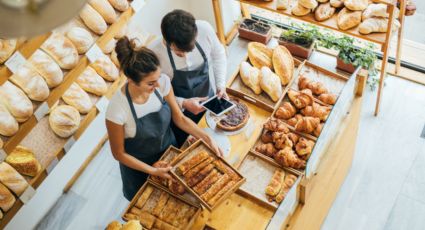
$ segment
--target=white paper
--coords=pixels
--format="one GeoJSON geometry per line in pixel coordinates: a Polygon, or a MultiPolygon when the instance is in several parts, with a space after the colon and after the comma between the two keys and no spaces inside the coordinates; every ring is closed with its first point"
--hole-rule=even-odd
{"type": "Polygon", "coordinates": [[[93,44],[93,45],[86,53],[87,58],[88,58],[91,63],[95,62],[96,60],[100,58],[105,57],[105,55],[102,51],[97,44],[93,44]]]}
{"type": "Polygon", "coordinates": [[[109,103],[109,100],[104,96],[103,96],[97,101],[96,105],[96,109],[97,108],[99,112],[106,112],[107,107],[109,103]]]}
{"type": "Polygon", "coordinates": [[[56,157],[55,157],[50,164],[46,169],[47,174],[50,174],[51,172],[58,163],[59,161],[60,160],[56,157]]]}
{"type": "Polygon", "coordinates": [[[43,102],[37,109],[34,113],[35,118],[36,116],[37,121],[40,121],[49,111],[49,107],[47,103],[48,102],[43,102]]]}
{"type": "Polygon", "coordinates": [[[20,66],[26,63],[26,59],[25,58],[19,51],[16,51],[5,63],[5,64],[9,70],[13,73],[16,73],[20,66]]]}
{"type": "Polygon", "coordinates": [[[71,137],[65,144],[63,148],[64,148],[65,153],[69,152],[72,147],[75,143],[76,141],[74,137],[71,137]]]}
{"type": "Polygon", "coordinates": [[[34,196],[36,191],[32,186],[28,186],[26,190],[25,189],[24,193],[18,198],[25,204],[34,196]]]}
{"type": "Polygon", "coordinates": [[[7,156],[6,152],[2,149],[0,149],[0,162],[3,162],[4,160],[7,156]]]}
{"type": "Polygon", "coordinates": [[[244,133],[245,135],[246,140],[249,140],[252,136],[253,133],[255,129],[255,124],[254,122],[250,122],[247,126],[244,133]]]}
{"type": "Polygon", "coordinates": [[[136,13],[141,10],[146,3],[145,0],[134,0],[131,2],[131,6],[136,13]]]}

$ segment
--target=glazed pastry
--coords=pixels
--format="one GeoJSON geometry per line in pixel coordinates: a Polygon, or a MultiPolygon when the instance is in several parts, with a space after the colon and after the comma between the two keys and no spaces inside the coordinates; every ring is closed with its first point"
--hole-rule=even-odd
{"type": "Polygon", "coordinates": [[[0,135],[7,136],[11,136],[17,133],[19,128],[18,122],[16,120],[12,115],[2,103],[0,103],[0,135]]]}
{"type": "Polygon", "coordinates": [[[78,110],[71,106],[65,105],[60,105],[53,109],[53,110],[50,114],[49,118],[49,122],[50,126],[54,133],[60,137],[65,138],[67,138],[73,135],[77,130],[80,124],[80,122],[81,118],[79,113],[78,110]]]}
{"type": "Polygon", "coordinates": [[[195,186],[198,183],[202,180],[209,175],[210,172],[214,169],[214,165],[213,164],[209,164],[203,168],[198,173],[191,177],[186,180],[188,186],[191,187],[195,186]]]}
{"type": "Polygon", "coordinates": [[[282,132],[274,132],[273,135],[273,140],[275,148],[281,150],[279,149],[283,149],[287,147],[291,147],[292,149],[293,143],[289,138],[288,135],[282,132]]]}
{"type": "Polygon", "coordinates": [[[217,170],[224,174],[228,175],[229,176],[231,180],[235,180],[236,181],[240,179],[239,175],[233,170],[221,161],[217,160],[216,159],[213,163],[217,170]]]}
{"type": "Polygon", "coordinates": [[[145,204],[149,198],[153,191],[153,188],[149,186],[143,191],[142,195],[139,198],[135,204],[135,208],[136,207],[140,209],[142,209],[142,208],[145,204]]]}
{"type": "Polygon", "coordinates": [[[159,217],[160,214],[164,208],[170,197],[167,192],[161,192],[160,198],[159,198],[157,203],[154,209],[153,208],[152,214],[157,217],[159,217]]]}
{"type": "Polygon", "coordinates": [[[315,18],[316,20],[322,22],[320,21],[325,21],[332,17],[335,13],[336,9],[329,4],[331,3],[323,3],[325,4],[320,4],[318,8],[315,11],[315,18]]]}
{"type": "Polygon", "coordinates": [[[283,92],[282,91],[281,82],[280,78],[267,67],[262,67],[261,70],[261,79],[260,83],[261,87],[270,97],[274,102],[278,101],[283,92]]]}
{"type": "Polygon", "coordinates": [[[266,195],[268,195],[274,197],[278,194],[281,189],[284,182],[285,174],[286,173],[282,170],[279,169],[275,171],[270,181],[265,190],[266,195]]]}
{"type": "Polygon", "coordinates": [[[250,42],[248,45],[248,54],[249,60],[253,66],[259,69],[260,69],[264,66],[269,68],[272,69],[273,67],[272,60],[273,50],[272,50],[265,45],[261,43],[257,42],[250,42]]]}
{"type": "Polygon", "coordinates": [[[292,118],[296,113],[296,108],[289,102],[285,102],[281,104],[283,105],[279,107],[275,114],[275,117],[278,118],[286,120],[292,118]]]}
{"type": "Polygon", "coordinates": [[[324,94],[319,95],[318,99],[323,102],[330,105],[334,105],[335,104],[337,99],[337,95],[328,93],[324,93],[324,94]]]}
{"type": "Polygon", "coordinates": [[[311,81],[311,80],[306,77],[302,76],[300,76],[298,83],[298,87],[300,90],[309,89],[311,90],[313,94],[318,95],[320,95],[328,92],[327,88],[320,82],[311,81]]]}
{"type": "Polygon", "coordinates": [[[220,190],[222,190],[231,179],[227,174],[225,174],[208,189],[201,197],[204,201],[207,201],[214,197],[220,190]]]}
{"type": "Polygon", "coordinates": [[[362,12],[360,11],[352,11],[346,8],[343,8],[339,13],[337,19],[337,23],[338,27],[342,30],[348,30],[357,26],[361,23],[361,18],[362,12]]]}
{"type": "Polygon", "coordinates": [[[307,89],[304,91],[298,92],[291,90],[288,91],[288,96],[290,100],[295,106],[296,108],[301,109],[313,104],[313,98],[310,90],[308,89],[307,89]]]}
{"type": "Polygon", "coordinates": [[[200,152],[186,161],[179,165],[176,170],[180,175],[184,175],[187,171],[199,164],[203,161],[209,157],[209,155],[207,152],[203,151],[201,152],[200,152]]]}
{"type": "Polygon", "coordinates": [[[314,142],[303,137],[301,137],[295,147],[296,151],[297,154],[301,156],[306,156],[307,160],[311,153],[315,143],[314,142]]]}
{"type": "Polygon", "coordinates": [[[183,195],[186,191],[184,186],[181,183],[174,179],[170,179],[172,180],[168,180],[168,187],[170,191],[174,193],[179,195],[183,195]]]}
{"type": "Polygon", "coordinates": [[[274,132],[278,131],[280,132],[289,133],[289,129],[285,123],[281,120],[280,119],[270,118],[264,125],[264,129],[266,129],[274,132]]]}
{"type": "Polygon", "coordinates": [[[44,52],[39,49],[35,51],[35,52],[31,57],[29,61],[38,73],[43,77],[49,88],[53,88],[57,86],[62,83],[63,79],[63,73],[59,65],[48,55],[44,52]]]}
{"type": "Polygon", "coordinates": [[[88,94],[76,83],[72,83],[71,85],[61,98],[67,103],[67,104],[72,106],[78,110],[81,114],[87,114],[93,106],[93,104],[88,94]]]}
{"type": "Polygon", "coordinates": [[[257,146],[256,145],[255,151],[256,151],[264,155],[269,157],[274,158],[274,157],[278,150],[277,150],[273,144],[274,143],[269,143],[265,144],[261,144],[257,146]]]}
{"type": "Polygon", "coordinates": [[[212,206],[213,205],[225,194],[232,189],[232,188],[236,183],[236,181],[230,181],[210,199],[207,202],[208,204],[212,206]]]}
{"type": "Polygon", "coordinates": [[[94,43],[94,41],[93,37],[90,33],[90,32],[83,28],[79,27],[73,27],[68,31],[66,35],[74,45],[76,48],[78,52],[78,54],[85,54],[94,43]]]}
{"type": "Polygon", "coordinates": [[[292,119],[291,117],[288,121],[287,119],[287,122],[290,126],[295,127],[295,126],[299,120],[301,120],[303,116],[300,114],[296,114],[292,119]]]}
{"type": "Polygon", "coordinates": [[[369,2],[368,0],[344,0],[344,4],[347,9],[354,11],[361,11],[365,10],[368,6],[369,2]]]}
{"type": "Polygon", "coordinates": [[[199,164],[186,172],[184,175],[184,177],[186,181],[190,179],[192,177],[199,173],[202,169],[211,163],[214,159],[213,157],[209,156],[203,161],[199,164]]]}
{"type": "Polygon", "coordinates": [[[17,40],[15,39],[0,39],[0,64],[2,64],[7,61],[10,56],[12,55],[15,50],[17,46],[17,40]]]}
{"type": "Polygon", "coordinates": [[[287,134],[288,138],[292,141],[293,144],[297,144],[299,140],[300,137],[296,134],[291,132],[287,134]]]}
{"type": "Polygon", "coordinates": [[[310,13],[312,9],[306,8],[297,2],[293,8],[292,7],[291,13],[296,16],[304,16],[310,13]]]}
{"type": "Polygon", "coordinates": [[[295,126],[295,130],[299,132],[303,132],[308,134],[312,134],[317,127],[320,123],[320,119],[319,118],[309,117],[304,117],[300,120],[299,120],[295,126]]]}
{"type": "Polygon", "coordinates": [[[323,124],[319,124],[316,128],[313,133],[314,136],[319,137],[323,127],[323,124]]]}
{"type": "Polygon", "coordinates": [[[306,8],[310,9],[314,9],[318,6],[318,2],[315,0],[298,0],[298,4],[306,8]]]}
{"type": "Polygon", "coordinates": [[[20,87],[27,95],[31,99],[35,101],[42,101],[46,100],[50,93],[49,88],[47,84],[44,80],[42,76],[37,72],[30,62],[27,62],[20,67],[15,74],[10,77],[10,81],[20,87]]]}
{"type": "Polygon", "coordinates": [[[24,122],[32,116],[33,112],[33,105],[32,103],[22,90],[17,87],[13,84],[6,80],[0,87],[0,101],[15,118],[19,122],[24,122]]]}
{"type": "Polygon", "coordinates": [[[35,157],[33,152],[29,149],[22,146],[18,146],[6,157],[5,161],[19,172],[20,174],[30,176],[32,177],[36,176],[41,169],[41,165],[35,157]]]}
{"type": "Polygon", "coordinates": [[[275,200],[277,203],[281,203],[284,199],[291,188],[296,181],[297,179],[296,175],[288,174],[285,176],[284,183],[281,190],[277,196],[276,195],[275,200]]]}
{"type": "Polygon", "coordinates": [[[268,130],[264,129],[261,136],[261,141],[266,144],[268,143],[272,143],[273,141],[273,132],[268,130]]]}
{"type": "Polygon", "coordinates": [[[369,18],[375,17],[388,18],[389,16],[389,14],[387,12],[387,5],[382,3],[378,3],[380,4],[369,4],[367,8],[363,11],[362,16],[362,21],[363,21],[369,18]]]}
{"type": "Polygon", "coordinates": [[[329,114],[331,109],[330,107],[322,106],[314,102],[312,106],[308,106],[301,110],[301,113],[305,116],[315,117],[320,119],[321,121],[325,121],[327,118],[329,114]]]}
{"type": "Polygon", "coordinates": [[[260,70],[252,66],[247,62],[242,62],[240,66],[240,74],[241,78],[245,85],[246,85],[253,90],[255,94],[259,95],[262,91],[260,83],[261,79],[260,72],[260,70]]]}
{"type": "Polygon", "coordinates": [[[221,177],[221,174],[215,169],[213,169],[208,175],[207,177],[206,177],[194,187],[193,188],[193,189],[198,195],[202,195],[221,177]]]}
{"type": "Polygon", "coordinates": [[[344,0],[330,0],[330,3],[332,7],[338,8],[342,8],[344,5],[344,0]]]}
{"type": "Polygon", "coordinates": [[[286,148],[277,152],[274,159],[281,165],[285,167],[290,167],[296,169],[304,169],[306,165],[306,161],[299,158],[297,154],[289,147],[286,147],[286,148]]]}
{"type": "Polygon", "coordinates": [[[278,45],[275,49],[274,48],[272,59],[273,65],[276,75],[278,75],[281,81],[282,86],[283,85],[287,85],[291,80],[293,76],[294,68],[294,62],[293,58],[291,54],[286,47],[278,45]]]}
{"type": "Polygon", "coordinates": [[[78,52],[76,48],[72,42],[68,38],[63,35],[59,33],[53,32],[51,36],[41,45],[41,49],[46,52],[49,56],[53,58],[61,68],[66,69],[71,69],[75,67],[78,63],[79,59],[78,52]]]}
{"type": "Polygon", "coordinates": [[[379,33],[383,33],[387,31],[388,22],[389,20],[385,18],[368,18],[360,24],[359,29],[359,33],[364,34],[379,33]]]}
{"type": "Polygon", "coordinates": [[[15,195],[19,196],[26,190],[29,185],[27,181],[11,166],[7,163],[6,162],[2,162],[1,164],[0,162],[0,182],[13,192],[15,195]]]}
{"type": "Polygon", "coordinates": [[[77,79],[76,82],[79,86],[87,92],[91,93],[95,95],[100,96],[104,95],[107,91],[108,88],[106,83],[102,77],[97,74],[95,70],[92,67],[88,66],[87,67],[80,75],[77,79]]]}

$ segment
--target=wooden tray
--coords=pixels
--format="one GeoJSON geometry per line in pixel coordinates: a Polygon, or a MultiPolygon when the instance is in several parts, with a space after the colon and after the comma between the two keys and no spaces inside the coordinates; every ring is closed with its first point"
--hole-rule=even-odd
{"type": "Polygon", "coordinates": [[[186,190],[196,197],[200,202],[207,210],[211,211],[230,196],[232,194],[244,183],[246,179],[234,168],[223,159],[217,156],[203,140],[198,140],[184,151],[184,152],[180,154],[179,158],[175,160],[175,164],[171,170],[170,173],[185,186],[186,190]],[[176,173],[176,168],[189,159],[193,156],[197,154],[202,151],[204,151],[217,160],[221,162],[231,170],[235,172],[241,179],[229,190],[220,198],[219,198],[215,204],[211,206],[204,200],[190,187],[186,183],[182,177],[176,173]]]}
{"type": "MultiPolygon", "coordinates": [[[[261,205],[266,207],[274,211],[280,206],[275,201],[269,202],[265,194],[265,190],[271,179],[274,173],[277,169],[281,169],[281,166],[269,158],[263,155],[254,153],[250,151],[245,157],[242,162],[238,168],[242,175],[244,175],[247,181],[239,188],[238,193],[257,202],[261,205]]],[[[299,177],[299,174],[295,174],[284,169],[285,173],[289,173],[299,177]]]]}
{"type": "MultiPolygon", "coordinates": [[[[238,66],[237,70],[228,83],[226,90],[229,94],[233,95],[251,102],[257,106],[266,110],[267,111],[272,112],[276,107],[279,103],[279,101],[275,102],[264,92],[259,95],[255,94],[251,89],[244,84],[239,74],[240,68],[238,66]]],[[[296,76],[298,76],[298,69],[302,68],[304,62],[301,62],[294,58],[295,68],[293,77],[287,86],[283,87],[282,98],[296,76]]],[[[248,55],[245,59],[245,61],[249,62],[248,55]]]]}
{"type": "MultiPolygon", "coordinates": [[[[182,228],[177,229],[183,229],[188,230],[190,229],[201,212],[201,206],[190,201],[181,198],[176,196],[168,191],[154,184],[149,181],[147,181],[140,189],[129,204],[122,216],[122,220],[129,221],[125,214],[129,213],[130,211],[135,205],[139,198],[144,192],[146,188],[150,187],[154,188],[152,193],[144,205],[143,204],[142,210],[151,213],[157,202],[160,194],[164,192],[168,194],[172,197],[176,199],[179,203],[183,203],[186,207],[195,208],[195,213],[191,216],[189,221],[187,225],[182,228]]],[[[147,230],[149,228],[143,227],[147,230]]],[[[177,215],[179,213],[177,210],[177,215]]]]}

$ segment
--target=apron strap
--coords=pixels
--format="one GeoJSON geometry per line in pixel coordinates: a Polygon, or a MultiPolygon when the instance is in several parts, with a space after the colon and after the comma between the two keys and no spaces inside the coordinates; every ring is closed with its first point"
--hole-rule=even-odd
{"type": "Polygon", "coordinates": [[[133,117],[137,125],[137,123],[138,119],[136,114],[134,106],[130,95],[128,87],[128,82],[125,87],[126,97],[130,107],[133,117]]]}
{"type": "Polygon", "coordinates": [[[204,62],[207,62],[207,59],[205,54],[203,50],[197,41],[195,44],[201,54],[203,58],[204,62]]]}
{"type": "MultiPolygon", "coordinates": [[[[174,60],[171,50],[170,46],[171,45],[167,44],[167,51],[173,71],[177,70],[176,69],[176,66],[174,60]]],[[[208,61],[207,60],[205,53],[201,47],[198,42],[195,42],[195,45],[199,51],[204,61],[204,63],[208,61]]]]}
{"type": "Polygon", "coordinates": [[[154,92],[157,97],[162,104],[166,103],[165,102],[164,98],[163,98],[157,90],[156,88],[154,92]]]}

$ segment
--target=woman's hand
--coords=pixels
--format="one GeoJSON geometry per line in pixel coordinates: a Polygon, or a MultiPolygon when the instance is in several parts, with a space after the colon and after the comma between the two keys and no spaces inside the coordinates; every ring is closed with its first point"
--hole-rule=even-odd
{"type": "Polygon", "coordinates": [[[165,179],[172,179],[171,175],[169,174],[169,170],[170,171],[172,167],[170,165],[169,167],[161,168],[154,168],[154,170],[152,174],[153,176],[157,176],[165,179]]]}
{"type": "Polygon", "coordinates": [[[204,140],[214,152],[214,153],[220,157],[223,157],[223,152],[221,148],[219,147],[218,146],[214,140],[212,138],[208,137],[209,138],[205,138],[204,140]]]}

